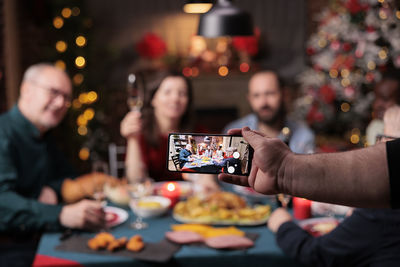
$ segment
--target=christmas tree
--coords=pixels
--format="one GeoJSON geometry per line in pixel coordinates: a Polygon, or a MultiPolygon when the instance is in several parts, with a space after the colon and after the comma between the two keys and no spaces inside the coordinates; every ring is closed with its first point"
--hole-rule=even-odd
{"type": "Polygon", "coordinates": [[[302,96],[295,103],[296,115],[304,117],[317,133],[324,134],[337,134],[348,137],[353,144],[365,145],[364,139],[361,134],[370,117],[370,104],[373,99],[372,86],[381,79],[382,73],[391,68],[400,68],[400,20],[399,1],[385,0],[335,0],[324,10],[317,17],[319,25],[316,32],[310,38],[307,44],[306,52],[309,57],[310,66],[302,73],[298,77],[301,88],[302,96]]]}

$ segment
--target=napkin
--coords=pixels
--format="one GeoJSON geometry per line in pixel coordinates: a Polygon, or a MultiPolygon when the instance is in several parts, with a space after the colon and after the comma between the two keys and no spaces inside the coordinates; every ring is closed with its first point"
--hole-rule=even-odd
{"type": "Polygon", "coordinates": [[[132,252],[125,249],[120,250],[113,252],[107,250],[103,250],[95,251],[87,247],[87,241],[92,237],[85,236],[75,235],[62,242],[55,248],[56,250],[65,251],[84,253],[101,255],[114,256],[130,257],[136,259],[145,261],[158,262],[168,262],[173,256],[181,247],[181,245],[176,244],[164,239],[159,242],[155,243],[151,243],[145,242],[145,248],[139,252],[132,252]]]}

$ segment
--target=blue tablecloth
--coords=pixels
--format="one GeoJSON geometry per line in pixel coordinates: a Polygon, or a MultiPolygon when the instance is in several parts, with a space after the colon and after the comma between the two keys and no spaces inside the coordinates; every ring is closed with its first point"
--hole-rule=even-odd
{"type": "MultiPolygon", "coordinates": [[[[173,266],[189,266],[193,267],[218,266],[249,266],[253,267],[258,266],[297,266],[294,261],[285,256],[276,244],[274,234],[268,230],[266,225],[254,227],[240,227],[241,230],[251,233],[258,233],[259,237],[255,242],[255,246],[246,250],[236,250],[232,251],[218,250],[205,247],[189,246],[183,246],[174,256],[168,265],[173,266]]],[[[55,250],[55,247],[60,244],[60,233],[47,233],[41,238],[37,254],[56,257],[75,261],[85,266],[152,266],[155,264],[123,257],[98,255],[55,250]]],[[[136,218],[129,209],[129,219],[124,223],[111,229],[111,233],[117,236],[125,236],[129,237],[135,234],[140,234],[143,238],[145,242],[158,242],[164,238],[164,233],[170,230],[170,225],[178,223],[169,214],[159,218],[145,219],[149,226],[147,229],[139,230],[132,230],[129,225],[136,218]]]]}

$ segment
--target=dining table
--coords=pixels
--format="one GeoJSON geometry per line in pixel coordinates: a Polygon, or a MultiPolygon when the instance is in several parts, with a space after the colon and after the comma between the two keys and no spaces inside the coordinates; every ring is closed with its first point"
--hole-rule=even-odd
{"type": "MultiPolygon", "coordinates": [[[[145,260],[135,258],[127,254],[122,256],[109,253],[88,253],[87,248],[81,251],[77,248],[86,244],[79,244],[74,248],[62,249],[62,245],[70,239],[79,238],[87,239],[95,235],[95,233],[85,232],[72,232],[72,235],[65,240],[60,240],[63,234],[58,232],[48,233],[43,234],[39,243],[33,267],[56,266],[189,266],[193,267],[218,266],[277,266],[281,267],[288,266],[297,266],[295,261],[286,256],[276,244],[274,234],[267,228],[265,224],[254,226],[238,226],[238,228],[247,234],[255,236],[254,246],[248,249],[230,250],[223,250],[215,249],[200,245],[187,245],[177,246],[175,251],[170,259],[165,262],[153,261],[151,257],[145,260]]],[[[117,237],[127,236],[128,238],[134,235],[141,235],[145,243],[156,243],[165,241],[165,233],[171,230],[171,226],[180,223],[173,218],[172,214],[172,210],[160,217],[143,219],[148,223],[147,229],[136,230],[131,228],[130,224],[134,221],[135,217],[134,213],[127,207],[120,207],[127,211],[129,215],[128,219],[124,222],[109,229],[110,233],[117,237]]],[[[154,260],[158,256],[154,255],[154,260]]]]}

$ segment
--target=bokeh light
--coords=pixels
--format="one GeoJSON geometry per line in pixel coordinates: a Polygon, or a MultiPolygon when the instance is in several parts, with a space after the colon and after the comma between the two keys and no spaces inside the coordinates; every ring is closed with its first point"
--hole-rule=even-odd
{"type": "Polygon", "coordinates": [[[57,60],[54,65],[56,66],[54,67],[60,68],[58,69],[64,70],[66,69],[66,65],[64,61],[62,60],[57,60]]]}
{"type": "Polygon", "coordinates": [[[57,51],[61,53],[65,52],[67,50],[67,46],[66,42],[59,40],[61,41],[57,41],[55,46],[57,51]]]}
{"type": "Polygon", "coordinates": [[[82,47],[86,45],[86,41],[87,42],[85,37],[81,35],[82,36],[78,36],[75,40],[75,42],[77,46],[82,47]]]}
{"type": "Polygon", "coordinates": [[[248,63],[244,62],[240,64],[239,68],[241,72],[245,73],[249,71],[250,67],[248,63]]]}
{"type": "Polygon", "coordinates": [[[58,16],[54,18],[53,21],[53,26],[57,29],[58,29],[62,28],[64,24],[64,20],[60,17],[58,16]]]}
{"type": "Polygon", "coordinates": [[[90,154],[90,150],[88,148],[84,147],[85,148],[81,148],[79,152],[79,157],[80,159],[85,161],[89,159],[90,154]]]}
{"type": "Polygon", "coordinates": [[[78,56],[77,58],[76,56],[75,63],[76,67],[80,68],[84,68],[86,64],[86,61],[84,57],[80,56],[78,56]]]}
{"type": "Polygon", "coordinates": [[[84,80],[84,76],[81,74],[79,73],[74,75],[72,81],[73,79],[73,84],[76,86],[80,86],[78,85],[82,84],[83,80],[84,80]]]}
{"type": "Polygon", "coordinates": [[[219,75],[224,77],[228,75],[229,73],[229,69],[225,66],[220,66],[218,70],[218,73],[219,75]]]}
{"type": "Polygon", "coordinates": [[[69,8],[63,8],[61,12],[61,13],[64,18],[68,18],[71,17],[72,13],[72,10],[69,8]]]}

